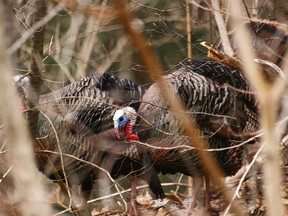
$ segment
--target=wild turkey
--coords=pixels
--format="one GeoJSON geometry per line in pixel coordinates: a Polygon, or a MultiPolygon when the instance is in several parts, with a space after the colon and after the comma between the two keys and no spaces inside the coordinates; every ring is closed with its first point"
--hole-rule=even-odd
{"type": "MultiPolygon", "coordinates": [[[[275,76],[279,76],[279,73],[269,66],[270,65],[264,62],[268,61],[276,65],[281,68],[284,64],[285,61],[282,61],[287,53],[288,43],[288,35],[287,26],[281,24],[274,21],[262,20],[258,20],[254,19],[248,21],[244,23],[251,36],[251,46],[256,55],[257,58],[261,60],[259,66],[261,66],[263,73],[263,77],[271,81],[275,80],[275,76]]],[[[234,31],[231,31],[229,34],[230,42],[233,49],[236,57],[239,56],[238,45],[237,39],[235,38],[234,31]]],[[[215,45],[220,49],[222,49],[222,43],[215,45]]]]}
{"type": "MultiPolygon", "coordinates": [[[[202,133],[208,141],[208,149],[216,149],[212,152],[218,164],[223,170],[226,176],[234,175],[242,165],[243,155],[243,146],[235,146],[241,142],[243,133],[249,133],[254,131],[258,128],[256,102],[252,94],[248,94],[251,90],[245,79],[238,71],[232,70],[223,64],[209,60],[192,60],[184,62],[181,68],[165,77],[173,94],[177,94],[184,106],[188,115],[196,122],[202,133]]],[[[150,154],[156,170],[164,174],[182,173],[194,177],[200,177],[206,174],[198,157],[197,150],[189,150],[184,147],[191,146],[189,140],[185,135],[183,129],[173,114],[169,109],[169,105],[164,99],[160,91],[158,84],[152,84],[143,97],[138,113],[138,119],[135,125],[131,119],[131,108],[124,107],[117,111],[114,116],[114,125],[116,130],[129,132],[124,135],[133,134],[138,136],[140,141],[145,142],[152,146],[147,148],[147,150],[150,154]],[[172,149],[162,148],[152,148],[153,146],[162,147],[172,147],[172,149]]],[[[197,191],[193,193],[196,197],[197,191]]]]}
{"type": "MultiPolygon", "coordinates": [[[[113,128],[113,124],[110,120],[118,106],[128,104],[137,110],[140,104],[140,101],[145,89],[132,81],[106,74],[95,74],[73,83],[57,91],[45,95],[41,95],[39,104],[37,108],[40,112],[38,124],[39,124],[39,137],[36,141],[36,160],[40,170],[44,172],[49,178],[58,182],[65,181],[64,169],[69,185],[78,184],[82,186],[82,191],[85,203],[88,199],[93,187],[93,181],[98,177],[101,172],[92,165],[100,166],[110,172],[111,176],[115,178],[121,175],[128,175],[132,171],[136,172],[149,183],[151,189],[157,197],[163,197],[164,193],[159,181],[157,173],[150,167],[145,166],[149,163],[149,155],[144,151],[139,148],[137,158],[130,159],[126,157],[122,157],[121,151],[126,151],[124,141],[119,142],[114,133],[111,133],[106,129],[113,128]],[[117,152],[107,148],[102,147],[105,142],[114,144],[113,150],[118,149],[117,152]],[[102,138],[92,141],[88,137],[94,135],[102,138]],[[63,158],[59,157],[63,154],[63,158]]],[[[18,84],[18,88],[19,92],[25,95],[25,88],[27,88],[27,78],[18,84]]]]}
{"type": "MultiPolygon", "coordinates": [[[[252,46],[258,58],[261,59],[270,61],[279,66],[283,66],[283,58],[287,52],[288,35],[287,30],[287,26],[274,21],[262,20],[250,20],[245,23],[252,36],[252,46]]],[[[236,55],[238,56],[237,42],[235,40],[233,32],[231,32],[231,40],[233,49],[236,51],[236,55]]]]}
{"type": "MultiPolygon", "coordinates": [[[[110,121],[113,111],[116,107],[124,104],[128,104],[137,110],[140,104],[141,98],[145,91],[145,88],[130,80],[113,76],[107,73],[101,74],[97,74],[95,73],[88,77],[82,79],[56,91],[40,96],[39,106],[39,110],[43,109],[44,111],[61,115],[68,122],[70,116],[72,121],[78,120],[88,129],[84,132],[98,133],[114,126],[110,121]]],[[[19,82],[18,89],[22,95],[26,96],[26,90],[28,86],[29,79],[20,77],[15,80],[20,79],[19,82]]]]}
{"type": "MultiPolygon", "coordinates": [[[[287,54],[288,48],[288,30],[287,25],[281,24],[276,21],[262,20],[253,19],[243,23],[246,27],[250,34],[252,38],[251,42],[251,46],[256,55],[257,59],[258,65],[261,69],[262,74],[264,78],[268,81],[272,83],[280,76],[286,76],[280,69],[284,69],[285,62],[285,58],[287,54]]],[[[235,57],[239,56],[238,48],[238,44],[233,31],[229,33],[230,42],[235,53],[235,57]]],[[[283,114],[281,114],[287,105],[287,97],[284,92],[281,102],[281,109],[279,109],[278,119],[283,118],[283,114]]],[[[283,163],[287,165],[287,149],[284,144],[282,147],[283,163]]],[[[286,130],[283,137],[282,144],[286,142],[285,136],[287,136],[288,132],[288,128],[286,125],[286,130]]],[[[217,48],[222,49],[221,43],[219,43],[217,48]]]]}

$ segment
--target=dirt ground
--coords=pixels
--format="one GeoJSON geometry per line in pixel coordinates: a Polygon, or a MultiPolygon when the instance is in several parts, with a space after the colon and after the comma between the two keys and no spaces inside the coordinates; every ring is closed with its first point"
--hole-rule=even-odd
{"type": "MultiPolygon", "coordinates": [[[[187,194],[187,179],[181,182],[186,182],[186,186],[182,184],[182,190],[180,189],[175,193],[175,188],[169,188],[168,193],[166,187],[164,186],[166,198],[162,200],[158,199],[156,200],[151,197],[147,190],[142,191],[138,189],[137,203],[139,216],[179,216],[186,215],[191,199],[187,194]]],[[[262,216],[266,215],[265,201],[263,189],[263,174],[260,169],[255,169],[249,173],[241,185],[236,200],[237,204],[242,208],[245,215],[254,216],[262,216]]],[[[227,207],[220,192],[218,191],[211,184],[210,188],[211,194],[210,193],[211,199],[210,203],[213,210],[211,211],[204,210],[204,189],[202,189],[198,197],[197,203],[196,207],[192,210],[192,215],[199,215],[203,216],[210,215],[225,215],[226,206],[227,207]]],[[[286,166],[282,168],[283,174],[283,179],[281,187],[284,208],[286,213],[284,215],[288,213],[288,167],[286,166]]],[[[125,214],[123,208],[115,208],[114,210],[109,208],[102,208],[96,205],[91,212],[92,216],[113,215],[115,216],[125,214]]],[[[243,174],[244,168],[243,171],[239,171],[239,177],[235,176],[226,181],[229,186],[230,190],[234,193],[239,183],[240,178],[243,174]]],[[[226,214],[228,216],[234,215],[230,212],[226,214]]]]}
{"type": "MultiPolygon", "coordinates": [[[[137,192],[137,204],[138,216],[179,216],[186,215],[189,208],[189,204],[191,203],[191,199],[185,191],[184,193],[180,190],[176,193],[172,193],[176,191],[165,192],[166,197],[163,200],[159,199],[154,199],[146,189],[139,189],[137,192]]],[[[253,177],[248,178],[241,184],[241,188],[238,194],[237,200],[239,205],[243,208],[243,212],[245,212],[250,216],[262,216],[266,215],[262,187],[262,174],[259,173],[253,177]]],[[[112,216],[129,215],[125,210],[123,202],[119,197],[116,196],[112,199],[105,199],[97,198],[98,201],[92,200],[84,210],[80,211],[76,214],[73,214],[58,202],[53,204],[53,207],[55,211],[55,215],[61,215],[68,216],[72,215],[87,216],[89,215],[94,216],[104,216],[108,215],[112,216]]],[[[225,207],[226,206],[222,196],[213,186],[210,187],[211,193],[211,206],[214,211],[208,211],[204,209],[204,190],[201,190],[198,199],[196,207],[192,211],[192,215],[206,216],[207,215],[224,215],[225,207]]],[[[0,206],[3,216],[16,216],[21,215],[17,210],[17,204],[13,203],[8,199],[0,197],[0,206]]],[[[287,212],[288,212],[288,175],[284,175],[282,189],[283,203],[287,212]]],[[[130,193],[126,194],[127,201],[126,204],[129,209],[129,201],[130,193]]],[[[228,213],[227,216],[230,216],[234,214],[228,213]]]]}
{"type": "MultiPolygon", "coordinates": [[[[166,193],[166,198],[162,200],[159,199],[155,200],[149,194],[145,192],[137,196],[137,207],[139,215],[142,216],[179,216],[186,215],[189,208],[189,204],[191,203],[191,198],[186,194],[176,193],[166,193]]],[[[255,216],[265,215],[265,207],[263,203],[262,178],[261,173],[253,177],[246,179],[244,183],[242,183],[241,188],[238,194],[240,196],[236,200],[246,214],[246,215],[255,216]]],[[[192,215],[214,215],[225,215],[225,203],[221,194],[222,193],[217,192],[213,186],[210,187],[211,193],[211,202],[212,211],[204,210],[204,190],[201,190],[196,207],[192,211],[192,215]]],[[[94,208],[91,212],[92,216],[112,215],[114,216],[123,215],[129,215],[119,206],[112,209],[107,206],[103,208],[99,206],[94,208]]],[[[286,208],[288,204],[287,194],[288,188],[288,177],[285,176],[283,183],[283,199],[286,208]]],[[[227,213],[228,216],[232,215],[231,213],[227,213]]]]}
{"type": "MultiPolygon", "coordinates": [[[[179,216],[186,215],[189,208],[189,204],[191,203],[191,199],[187,194],[187,179],[183,178],[181,182],[182,186],[180,188],[174,187],[164,187],[166,198],[162,200],[155,200],[148,194],[147,190],[145,191],[137,190],[137,203],[139,216],[179,216]]],[[[240,186],[239,181],[245,170],[244,168],[233,177],[226,179],[226,182],[230,191],[234,194],[238,184],[240,188],[235,199],[239,207],[243,209],[243,214],[251,216],[262,216],[266,215],[266,210],[264,202],[265,199],[263,189],[263,174],[259,166],[257,170],[254,165],[250,172],[246,176],[240,186]]],[[[204,189],[202,189],[198,197],[196,206],[192,211],[192,215],[214,215],[225,215],[229,216],[233,215],[230,211],[226,215],[225,212],[227,205],[224,201],[222,194],[212,185],[210,185],[210,203],[213,211],[208,211],[204,209],[204,189]]],[[[121,204],[111,209],[108,204],[106,207],[99,205],[95,202],[93,203],[91,212],[92,216],[113,215],[128,215],[123,209],[123,205],[121,204]]],[[[288,171],[287,166],[282,168],[283,174],[283,179],[281,187],[283,202],[286,214],[288,211],[288,171]]],[[[173,179],[173,183],[177,182],[176,179],[173,179]]]]}

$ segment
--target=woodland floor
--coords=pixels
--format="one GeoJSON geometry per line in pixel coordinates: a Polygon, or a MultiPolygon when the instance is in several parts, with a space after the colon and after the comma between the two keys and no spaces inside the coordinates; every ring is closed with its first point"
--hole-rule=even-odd
{"type": "MultiPolygon", "coordinates": [[[[188,207],[191,201],[189,197],[180,193],[175,194],[171,193],[166,193],[166,198],[162,200],[159,199],[155,200],[146,192],[137,196],[137,205],[139,216],[179,216],[186,215],[188,207]]],[[[262,175],[261,173],[253,178],[249,178],[241,185],[241,189],[239,193],[239,198],[237,198],[238,204],[242,206],[244,211],[247,211],[247,215],[255,216],[266,215],[265,210],[262,187],[262,175]]],[[[192,215],[214,215],[224,215],[225,205],[223,198],[219,192],[216,192],[215,188],[211,187],[211,204],[213,211],[208,211],[203,208],[203,203],[197,201],[197,206],[192,210],[192,215]]],[[[128,215],[119,205],[113,208],[107,206],[103,207],[94,203],[94,208],[90,211],[92,216],[96,216],[111,215],[115,216],[122,215],[128,215]]],[[[282,189],[283,195],[283,202],[287,213],[288,211],[288,175],[285,175],[283,181],[282,189]]],[[[204,200],[204,191],[200,195],[199,200],[204,200]]],[[[227,213],[227,216],[231,216],[232,214],[227,213]]]]}
{"type": "MultiPolygon", "coordinates": [[[[162,200],[153,200],[151,196],[146,192],[137,196],[137,200],[139,216],[171,216],[179,216],[186,215],[188,207],[191,201],[191,198],[184,194],[179,193],[175,194],[171,193],[166,193],[166,198],[162,200]]],[[[263,181],[262,174],[258,172],[257,176],[255,173],[254,177],[247,178],[242,184],[239,193],[239,197],[236,199],[243,208],[243,209],[247,211],[247,215],[255,216],[259,216],[266,215],[265,210],[263,194],[263,181]]],[[[213,212],[204,211],[203,204],[204,203],[198,202],[197,205],[193,210],[192,215],[205,215],[224,215],[225,208],[225,204],[223,198],[219,192],[217,192],[212,186],[210,187],[211,193],[211,205],[213,209],[213,212]]],[[[288,212],[288,177],[287,166],[283,170],[283,175],[282,192],[283,202],[286,212],[288,212]]],[[[91,212],[92,216],[113,215],[121,215],[125,212],[120,209],[99,208],[95,207],[91,212]]],[[[204,200],[204,192],[202,191],[198,200],[204,200]]],[[[232,214],[226,214],[230,216],[232,214]]],[[[234,188],[238,187],[236,185],[234,188]]]]}
{"type": "MultiPolygon", "coordinates": [[[[183,179],[180,187],[175,186],[171,187],[164,186],[166,198],[162,200],[158,199],[156,200],[151,197],[147,191],[141,189],[137,190],[137,204],[139,216],[179,216],[186,215],[191,199],[187,194],[187,179],[183,179]]],[[[266,215],[266,209],[264,204],[263,183],[263,174],[260,169],[256,172],[254,167],[254,171],[251,171],[240,186],[240,190],[236,199],[238,205],[243,208],[243,212],[246,211],[246,215],[253,216],[262,216],[266,215]]],[[[199,195],[196,207],[192,210],[192,215],[214,215],[225,215],[224,213],[227,205],[224,201],[220,192],[218,191],[211,184],[210,189],[212,212],[204,209],[204,189],[202,189],[199,195]]],[[[93,216],[111,215],[115,216],[122,215],[129,215],[124,211],[123,204],[118,196],[118,201],[119,205],[115,205],[111,209],[111,205],[100,205],[96,202],[91,203],[89,212],[93,216]]],[[[283,202],[286,214],[288,213],[288,167],[286,166],[282,168],[283,174],[283,179],[281,187],[283,202]]],[[[239,177],[235,176],[229,179],[231,192],[235,192],[237,186],[239,181],[245,171],[239,172],[239,177]],[[231,181],[236,182],[232,186],[231,181]]],[[[173,180],[169,182],[177,182],[177,178],[173,180]]],[[[128,199],[129,201],[130,194],[126,193],[128,199]]],[[[232,216],[228,212],[227,216],[232,216]]],[[[127,205],[129,206],[128,200],[127,205]]]]}
{"type": "MultiPolygon", "coordinates": [[[[146,187],[140,186],[137,190],[137,204],[138,216],[179,216],[186,215],[191,199],[187,194],[187,190],[188,186],[186,177],[180,178],[181,175],[165,176],[160,176],[166,196],[163,200],[159,199],[153,199],[146,187]]],[[[101,182],[98,181],[94,188],[94,193],[91,197],[96,199],[90,200],[85,208],[79,212],[79,216],[104,216],[109,215],[113,216],[128,215],[125,209],[125,204],[123,200],[126,200],[127,207],[129,207],[130,192],[128,191],[123,193],[123,199],[113,190],[113,185],[107,186],[107,181],[104,180],[106,186],[102,188],[109,188],[108,192],[100,189],[101,182]],[[101,191],[103,195],[98,195],[101,191]],[[103,196],[104,192],[107,196],[103,196]]],[[[250,216],[262,216],[266,215],[265,210],[263,188],[263,175],[260,171],[256,172],[254,171],[249,173],[244,181],[241,185],[238,195],[236,199],[238,205],[250,216]]],[[[199,194],[196,207],[192,210],[192,215],[198,215],[202,216],[211,215],[224,215],[226,205],[220,192],[216,190],[214,186],[210,184],[211,205],[213,212],[205,210],[203,206],[204,198],[204,188],[199,194]]],[[[56,190],[57,184],[53,183],[45,177],[51,187],[49,191],[55,191],[51,193],[51,200],[54,204],[55,216],[67,216],[76,215],[68,211],[67,208],[59,204],[64,202],[62,196],[58,197],[60,189],[56,190]]],[[[15,216],[22,215],[17,213],[17,206],[6,198],[0,195],[0,216],[15,216]]],[[[283,173],[283,179],[281,187],[283,202],[287,216],[288,210],[288,165],[282,169],[283,173]]],[[[229,183],[231,192],[234,192],[243,173],[239,172],[239,177],[231,177],[229,183]],[[231,181],[235,182],[232,187],[231,181]]],[[[126,177],[121,180],[117,180],[123,188],[129,188],[130,184],[126,177]]],[[[142,185],[139,181],[137,185],[142,185]]],[[[226,216],[233,215],[228,213],[226,216]]]]}
{"type": "MultiPolygon", "coordinates": [[[[186,215],[188,206],[191,202],[191,198],[187,195],[185,187],[182,185],[182,192],[180,188],[176,194],[173,190],[165,193],[166,197],[165,199],[153,199],[147,191],[142,189],[137,190],[137,204],[138,216],[179,216],[186,215]]],[[[248,178],[242,183],[238,198],[236,199],[243,208],[243,211],[246,211],[248,216],[266,216],[263,196],[262,183],[262,174],[258,173],[254,178],[248,178]]],[[[97,198],[99,201],[91,200],[85,209],[79,212],[79,216],[104,216],[109,215],[113,216],[128,215],[124,207],[123,200],[118,196],[114,196],[113,199],[105,199],[97,198]]],[[[211,205],[213,209],[213,212],[207,211],[203,208],[204,196],[204,191],[202,190],[198,198],[197,206],[193,209],[192,214],[196,216],[217,215],[224,215],[225,205],[223,198],[220,193],[212,186],[210,187],[211,195],[211,205]]],[[[285,174],[283,179],[282,190],[283,203],[285,207],[286,212],[288,212],[288,175],[287,168],[284,169],[285,174]]],[[[8,212],[2,216],[15,216],[22,215],[17,213],[9,201],[1,198],[0,207],[2,214],[6,211],[4,210],[6,207],[8,212]]],[[[55,215],[63,215],[63,216],[78,215],[70,212],[58,203],[54,205],[55,215]]],[[[129,206],[129,201],[130,194],[126,192],[127,206],[129,206]]],[[[233,214],[227,214],[227,216],[231,216],[233,214]]]]}

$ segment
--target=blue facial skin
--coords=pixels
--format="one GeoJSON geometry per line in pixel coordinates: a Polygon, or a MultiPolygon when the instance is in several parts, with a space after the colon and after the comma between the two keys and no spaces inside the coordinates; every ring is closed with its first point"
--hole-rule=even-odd
{"type": "Polygon", "coordinates": [[[114,120],[114,127],[117,128],[121,128],[125,126],[127,124],[128,120],[126,116],[124,115],[120,116],[115,122],[114,120]]]}
{"type": "Polygon", "coordinates": [[[118,127],[123,127],[127,124],[128,120],[126,116],[124,115],[122,116],[118,119],[118,127]]]}

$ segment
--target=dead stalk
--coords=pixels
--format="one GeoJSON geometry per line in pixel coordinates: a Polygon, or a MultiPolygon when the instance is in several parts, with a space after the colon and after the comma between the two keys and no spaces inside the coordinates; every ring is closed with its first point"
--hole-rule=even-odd
{"type": "Polygon", "coordinates": [[[229,56],[233,56],[234,54],[234,52],[232,48],[229,40],[226,26],[223,18],[221,12],[219,4],[219,0],[211,0],[213,13],[216,21],[219,32],[221,37],[221,41],[223,45],[224,52],[229,56]]]}
{"type": "Polygon", "coordinates": [[[284,207],[282,202],[280,186],[281,182],[281,175],[279,163],[279,136],[275,133],[274,128],[276,121],[276,112],[279,106],[280,98],[285,86],[285,79],[280,78],[276,80],[273,86],[268,84],[261,76],[260,72],[254,62],[255,56],[250,46],[251,38],[246,28],[242,25],[244,21],[240,10],[241,6],[238,0],[230,8],[232,14],[231,18],[234,26],[237,26],[235,34],[237,39],[241,60],[242,58],[245,73],[249,81],[256,91],[259,99],[260,120],[260,124],[264,134],[261,141],[263,148],[263,153],[264,162],[263,166],[264,172],[264,183],[265,197],[268,213],[268,215],[284,215],[284,207]]]}
{"type": "Polygon", "coordinates": [[[9,48],[8,49],[8,54],[10,54],[10,55],[17,51],[37,30],[47,23],[53,18],[57,15],[57,13],[63,9],[62,5],[58,4],[60,5],[55,6],[55,8],[48,13],[44,18],[33,25],[29,30],[25,31],[19,39],[9,48]]]}
{"type": "Polygon", "coordinates": [[[187,55],[188,59],[192,59],[192,40],[191,33],[192,35],[191,19],[191,5],[189,0],[186,0],[186,23],[187,39],[187,55]]]}
{"type": "Polygon", "coordinates": [[[97,37],[97,35],[99,31],[101,23],[101,19],[104,15],[105,8],[107,5],[107,0],[103,0],[103,1],[100,8],[100,13],[99,15],[100,19],[96,19],[92,16],[87,19],[87,26],[85,31],[86,35],[90,35],[82,41],[82,44],[80,52],[78,53],[78,57],[76,73],[76,79],[78,79],[82,78],[86,76],[88,63],[97,37]]]}
{"type": "MultiPolygon", "coordinates": [[[[179,120],[185,129],[187,134],[192,141],[193,145],[199,148],[205,148],[206,141],[199,136],[199,130],[196,126],[194,122],[185,115],[184,109],[179,99],[173,94],[169,94],[170,90],[167,84],[163,79],[163,73],[160,67],[156,57],[148,45],[143,37],[139,32],[132,28],[131,23],[131,19],[129,14],[126,8],[126,2],[123,0],[115,0],[115,5],[118,10],[119,17],[119,21],[123,24],[124,29],[141,57],[143,62],[149,70],[150,75],[153,80],[157,82],[162,91],[164,97],[168,102],[171,106],[171,110],[179,116],[179,120]]],[[[211,179],[214,183],[223,193],[226,202],[229,203],[232,197],[231,193],[227,190],[221,177],[223,175],[219,168],[214,164],[216,164],[208,152],[204,151],[199,151],[199,156],[203,162],[204,167],[211,177],[211,179]]],[[[235,203],[232,203],[232,210],[238,215],[243,215],[243,211],[240,209],[239,205],[235,205],[235,203]]]]}
{"type": "MultiPolygon", "coordinates": [[[[1,108],[1,116],[4,122],[8,140],[7,144],[9,149],[9,154],[13,167],[12,171],[14,175],[15,189],[15,201],[19,202],[21,211],[24,216],[39,215],[47,216],[51,215],[51,210],[48,204],[49,203],[48,199],[45,195],[45,191],[38,176],[33,158],[34,156],[32,148],[32,144],[23,116],[20,110],[20,104],[15,87],[10,83],[13,83],[12,78],[13,70],[10,62],[5,44],[4,23],[1,15],[0,20],[0,36],[2,39],[0,42],[0,63],[2,71],[4,71],[1,76],[0,83],[0,90],[6,94],[0,94],[1,108]]],[[[0,2],[0,11],[3,11],[3,6],[0,2]]]]}
{"type": "MultiPolygon", "coordinates": [[[[187,56],[188,60],[192,59],[192,37],[191,18],[191,4],[189,0],[186,0],[186,22],[187,40],[187,56]]],[[[193,193],[193,189],[192,188],[188,188],[188,195],[191,197],[193,193]]],[[[192,177],[188,177],[188,184],[191,185],[193,184],[193,180],[192,177]]]]}

